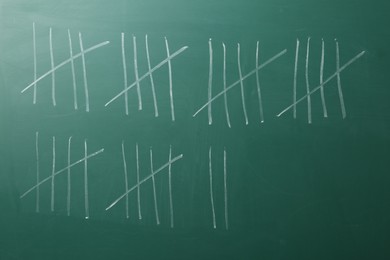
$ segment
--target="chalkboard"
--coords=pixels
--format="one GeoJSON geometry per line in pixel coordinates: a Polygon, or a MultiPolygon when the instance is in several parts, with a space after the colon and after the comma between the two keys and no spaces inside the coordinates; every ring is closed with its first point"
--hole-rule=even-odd
{"type": "Polygon", "coordinates": [[[306,0],[222,1],[180,1],[176,0],[150,1],[48,1],[0,1],[0,259],[324,259],[388,259],[390,235],[390,179],[389,175],[390,135],[390,87],[388,82],[390,33],[388,29],[390,4],[384,1],[310,1],[306,0]]]}

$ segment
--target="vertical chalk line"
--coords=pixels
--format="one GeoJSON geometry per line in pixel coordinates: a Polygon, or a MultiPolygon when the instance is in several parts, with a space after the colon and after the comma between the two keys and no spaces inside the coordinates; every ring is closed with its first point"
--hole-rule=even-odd
{"type": "Polygon", "coordinates": [[[68,36],[69,46],[70,56],[71,60],[70,60],[72,75],[73,91],[74,105],[74,109],[76,110],[78,109],[77,94],[77,89],[76,80],[74,63],[73,56],[73,52],[72,41],[70,31],[68,28],[68,36]]]}
{"type": "Polygon", "coordinates": [[[237,44],[237,62],[238,66],[239,78],[241,90],[241,96],[243,109],[245,120],[246,125],[248,125],[248,118],[246,108],[245,100],[245,96],[243,80],[242,72],[241,68],[240,53],[240,44],[237,44]]]}
{"type": "MultiPolygon", "coordinates": [[[[138,70],[137,53],[136,37],[133,34],[133,48],[134,58],[134,71],[136,82],[137,91],[138,99],[138,109],[141,110],[142,110],[142,100],[140,86],[138,70]]],[[[127,92],[126,90],[125,92],[127,92]]]]}
{"type": "MultiPolygon", "coordinates": [[[[342,114],[343,119],[347,118],[346,117],[346,111],[344,101],[343,94],[341,86],[340,72],[338,73],[337,74],[337,82],[339,97],[342,114]]],[[[339,71],[340,69],[340,60],[339,49],[339,45],[337,39],[335,39],[336,47],[336,71],[339,71]]]]}
{"type": "Polygon", "coordinates": [[[209,102],[207,106],[208,106],[208,122],[210,126],[212,123],[212,105],[210,101],[211,101],[212,97],[212,86],[213,68],[213,56],[212,43],[210,38],[208,43],[209,45],[209,71],[208,90],[208,100],[209,102]]]}
{"type": "Polygon", "coordinates": [[[85,218],[88,219],[89,219],[90,215],[89,214],[89,203],[88,184],[88,168],[87,159],[88,155],[87,150],[87,141],[85,138],[84,143],[84,159],[85,157],[84,164],[84,190],[85,208],[85,218]]]}
{"type": "Polygon", "coordinates": [[[70,216],[71,204],[71,173],[70,169],[71,153],[71,145],[72,135],[68,140],[68,152],[67,157],[68,155],[67,161],[68,165],[67,178],[67,216],[70,216]]]}
{"type": "Polygon", "coordinates": [[[224,98],[225,112],[227,123],[229,128],[231,128],[230,117],[228,107],[228,103],[226,90],[227,86],[226,79],[226,47],[224,43],[222,43],[223,49],[223,80],[224,94],[224,98]]]}
{"type": "Polygon", "coordinates": [[[55,197],[55,168],[56,156],[55,149],[56,151],[55,144],[55,138],[53,135],[52,140],[52,167],[51,184],[51,209],[52,213],[54,211],[55,197]]]}
{"type": "MultiPolygon", "coordinates": [[[[258,97],[259,107],[260,122],[263,123],[264,121],[263,107],[262,100],[261,90],[260,85],[259,76],[259,72],[260,71],[256,70],[256,81],[258,97]]],[[[256,67],[260,66],[259,65],[259,41],[257,41],[256,48],[256,67]]]]}
{"type": "Polygon", "coordinates": [[[297,73],[298,67],[299,49],[299,45],[300,43],[298,38],[296,41],[295,63],[294,61],[294,74],[293,91],[293,105],[294,103],[293,110],[293,116],[295,120],[297,113],[296,107],[297,91],[297,73]]]}
{"type": "MultiPolygon", "coordinates": [[[[122,58],[123,72],[124,82],[124,86],[125,90],[128,84],[127,77],[127,67],[126,63],[125,46],[125,41],[124,37],[125,35],[122,31],[121,36],[121,42],[122,58]]],[[[127,116],[128,114],[128,92],[124,93],[125,103],[125,112],[127,116]]]]}
{"type": "Polygon", "coordinates": [[[311,124],[312,122],[311,103],[311,99],[309,81],[309,61],[310,43],[310,37],[308,37],[307,42],[306,58],[305,69],[305,76],[306,84],[307,98],[308,116],[308,123],[311,124]]]}
{"type": "Polygon", "coordinates": [[[139,157],[138,142],[136,145],[136,165],[137,189],[137,197],[138,213],[138,217],[140,221],[142,218],[141,209],[140,192],[140,180],[139,163],[139,157]]]}
{"type": "MultiPolygon", "coordinates": [[[[36,81],[37,77],[37,63],[36,46],[36,37],[35,22],[33,22],[33,58],[34,76],[34,82],[36,81]]],[[[37,89],[37,85],[35,82],[33,89],[34,89],[33,96],[33,104],[36,104],[37,89]]]]}
{"type": "MultiPolygon", "coordinates": [[[[169,88],[170,98],[171,114],[171,118],[174,123],[175,120],[174,101],[173,94],[172,74],[172,70],[171,59],[168,59],[168,63],[169,81],[169,88]]],[[[166,37],[165,36],[165,41],[167,57],[168,58],[170,57],[170,53],[168,41],[166,37]]]]}
{"type": "Polygon", "coordinates": [[[225,222],[225,228],[227,229],[229,228],[228,215],[228,197],[227,180],[227,163],[226,148],[224,148],[224,204],[225,222]]]}
{"type": "Polygon", "coordinates": [[[327,109],[325,99],[323,81],[324,64],[325,50],[324,41],[322,38],[321,51],[321,55],[320,72],[320,84],[321,88],[320,89],[322,104],[323,110],[323,114],[326,119],[328,117],[327,113],[327,109]]]}
{"type": "MultiPolygon", "coordinates": [[[[171,166],[173,165],[169,164],[168,169],[168,180],[169,198],[170,216],[170,225],[172,229],[174,226],[173,206],[172,189],[172,177],[171,170],[171,166]]],[[[172,146],[170,146],[169,153],[169,161],[173,160],[172,159],[172,146]]]]}
{"type": "Polygon", "coordinates": [[[86,65],[85,58],[85,54],[83,46],[82,36],[80,32],[79,33],[79,40],[81,57],[82,61],[83,73],[84,86],[85,96],[86,108],[86,112],[89,112],[89,94],[87,78],[86,65]]]}
{"type": "MultiPolygon", "coordinates": [[[[155,113],[155,117],[158,117],[159,113],[158,112],[158,108],[156,94],[155,90],[154,81],[152,73],[150,73],[149,78],[150,76],[151,87],[153,98],[155,113]]],[[[148,37],[149,36],[145,35],[145,41],[146,51],[148,67],[148,71],[151,71],[151,66],[149,50],[148,37]]],[[[127,84],[126,87],[127,89],[127,84]]]]}
{"type": "MultiPolygon", "coordinates": [[[[125,189],[127,192],[128,188],[128,178],[127,165],[126,161],[125,152],[124,141],[122,141],[122,155],[124,171],[124,175],[125,189]]],[[[128,220],[129,216],[129,201],[128,194],[126,194],[126,199],[125,197],[126,202],[125,203],[126,217],[128,220]]]]}
{"type": "MultiPolygon", "coordinates": [[[[154,205],[156,221],[156,224],[159,225],[160,223],[158,211],[157,198],[156,192],[155,177],[156,176],[152,175],[152,180],[153,191],[154,205]]],[[[153,174],[154,170],[153,167],[153,156],[152,147],[150,147],[150,160],[151,174],[153,174]]]]}
{"type": "Polygon", "coordinates": [[[52,78],[52,100],[53,106],[56,106],[55,86],[55,79],[54,62],[53,46],[52,43],[52,29],[50,26],[49,33],[49,39],[50,57],[51,62],[52,78]]]}
{"type": "Polygon", "coordinates": [[[210,145],[209,152],[209,175],[210,193],[210,197],[212,213],[213,223],[213,228],[216,229],[216,221],[215,212],[214,201],[213,186],[212,169],[212,149],[210,145]]]}
{"type": "Polygon", "coordinates": [[[35,139],[36,139],[35,142],[36,162],[36,178],[37,184],[36,182],[37,187],[36,192],[36,212],[39,213],[40,209],[40,187],[39,189],[40,176],[39,157],[39,132],[36,132],[35,139]]]}

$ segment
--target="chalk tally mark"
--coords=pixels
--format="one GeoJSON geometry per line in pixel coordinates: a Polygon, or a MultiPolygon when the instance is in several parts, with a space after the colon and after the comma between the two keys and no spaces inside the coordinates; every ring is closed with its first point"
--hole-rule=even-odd
{"type": "MultiPolygon", "coordinates": [[[[89,159],[94,157],[103,152],[104,150],[103,148],[95,152],[89,154],[85,154],[84,158],[78,160],[70,164],[66,167],[59,170],[55,170],[55,139],[53,136],[53,159],[52,168],[54,171],[52,170],[52,174],[36,183],[36,184],[21,195],[20,198],[23,198],[34,190],[39,189],[40,186],[45,183],[51,180],[53,185],[54,181],[54,180],[56,176],[64,172],[68,172],[68,169],[72,168],[74,166],[84,162],[89,159]]],[[[54,197],[54,192],[53,193],[52,197],[54,197]]],[[[52,191],[54,191],[55,190],[53,188],[52,191]]]]}
{"type": "MultiPolygon", "coordinates": [[[[226,87],[220,92],[212,97],[210,97],[210,92],[209,90],[208,101],[196,111],[193,115],[195,117],[203,110],[207,107],[207,108],[211,107],[211,103],[222,96],[226,99],[226,93],[239,84],[241,88],[241,96],[243,107],[244,114],[245,118],[245,123],[248,124],[248,119],[246,109],[245,99],[244,86],[243,82],[252,75],[256,75],[256,73],[277,59],[285,54],[288,51],[285,49],[275,55],[260,65],[256,63],[256,68],[244,75],[242,75],[240,57],[240,46],[238,43],[237,48],[237,54],[238,58],[237,60],[239,73],[240,75],[238,80],[226,87]]],[[[226,60],[226,48],[223,43],[224,59],[224,66],[223,70],[226,70],[225,64],[226,60]]],[[[230,121],[228,115],[227,116],[228,125],[230,128],[230,121]]],[[[227,109],[227,105],[225,105],[225,113],[228,114],[227,109]]],[[[256,55],[256,61],[258,61],[258,49],[256,55]]],[[[226,72],[224,72],[224,83],[226,78],[226,72]]],[[[209,120],[211,117],[209,114],[209,120]]],[[[210,124],[210,119],[209,122],[210,124]]]]}
{"type": "Polygon", "coordinates": [[[33,23],[33,45],[34,67],[34,80],[26,87],[20,92],[23,93],[32,88],[34,89],[33,98],[33,104],[36,104],[37,88],[37,83],[39,82],[51,74],[52,88],[52,100],[53,106],[56,106],[56,85],[55,72],[62,67],[70,63],[71,67],[72,75],[73,90],[74,102],[74,107],[76,111],[78,109],[75,72],[74,64],[74,60],[80,57],[82,58],[83,74],[84,87],[86,106],[86,111],[89,112],[89,98],[87,76],[85,58],[85,54],[91,52],[108,44],[109,44],[109,41],[105,41],[84,50],[81,33],[79,33],[80,52],[76,54],[73,54],[72,41],[70,32],[68,29],[68,37],[69,49],[70,57],[57,65],[55,65],[54,53],[52,35],[52,28],[49,29],[49,41],[50,63],[51,67],[50,70],[38,77],[37,76],[37,65],[36,36],[36,32],[35,23],[33,23]]]}
{"type": "MultiPolygon", "coordinates": [[[[343,71],[360,58],[365,54],[365,51],[360,52],[342,66],[340,68],[339,60],[338,45],[336,40],[336,71],[323,81],[321,74],[323,73],[323,68],[322,70],[320,66],[320,76],[321,76],[319,85],[312,89],[307,91],[306,95],[298,99],[295,98],[295,86],[294,89],[294,102],[279,113],[276,117],[279,117],[291,109],[293,109],[294,113],[294,118],[296,115],[295,109],[297,104],[305,100],[305,99],[310,100],[310,96],[319,90],[323,89],[326,84],[330,82],[333,78],[337,77],[339,79],[341,71],[343,71]]],[[[340,80],[338,80],[338,87],[340,102],[342,113],[344,119],[346,115],[344,103],[341,87],[340,80]]],[[[294,73],[294,85],[296,81],[296,73],[294,73]]],[[[297,40],[297,51],[298,49],[298,42],[297,40]]],[[[297,54],[296,56],[296,65],[297,63],[297,54]]],[[[308,64],[306,67],[308,71],[308,64]]],[[[298,50],[296,53],[298,54],[298,50]]],[[[307,55],[308,57],[308,50],[307,55]]],[[[310,114],[311,116],[311,111],[310,114]]]]}
{"type": "Polygon", "coordinates": [[[126,197],[129,193],[137,189],[138,190],[141,186],[144,183],[150,179],[153,179],[155,175],[162,171],[177,161],[183,158],[183,154],[181,154],[175,157],[171,158],[170,159],[170,160],[159,168],[155,170],[153,168],[153,170],[150,175],[147,176],[141,180],[137,180],[137,184],[133,186],[127,190],[109,205],[105,210],[109,210],[110,209],[114,206],[121,200],[126,197]]]}
{"type": "MultiPolygon", "coordinates": [[[[172,59],[173,59],[180,54],[185,51],[188,47],[189,46],[184,46],[178,50],[173,53],[168,55],[167,58],[162,61],[152,68],[147,71],[146,73],[141,76],[136,77],[136,78],[135,82],[134,82],[128,86],[107,102],[105,106],[111,105],[110,104],[121,96],[128,92],[130,90],[135,87],[137,87],[137,91],[140,87],[140,85],[141,81],[150,76],[154,72],[163,66],[163,65],[168,64],[168,67],[172,59]]],[[[139,108],[143,108],[140,104],[143,104],[139,101],[139,108]]],[[[167,53],[169,53],[169,48],[166,49],[168,49],[167,53]]],[[[174,116],[172,116],[172,119],[174,119],[174,116]]],[[[139,99],[140,101],[140,96],[139,94],[139,99]]],[[[171,108],[172,106],[172,101],[171,103],[171,108]]],[[[133,41],[135,41],[134,39],[133,37],[133,41]]],[[[166,47],[168,46],[166,43],[166,47]]],[[[135,49],[135,53],[136,55],[136,51],[135,49]]],[[[141,92],[136,91],[139,93],[141,92]]],[[[173,112],[172,115],[174,115],[173,112]]]]}

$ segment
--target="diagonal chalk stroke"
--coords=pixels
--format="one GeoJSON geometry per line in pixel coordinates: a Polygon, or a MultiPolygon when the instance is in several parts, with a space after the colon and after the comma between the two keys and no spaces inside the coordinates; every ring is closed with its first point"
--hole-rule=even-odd
{"type": "Polygon", "coordinates": [[[137,185],[135,185],[123,194],[120,196],[105,209],[106,211],[110,209],[114,206],[129,193],[136,189],[145,182],[154,176],[158,173],[163,170],[171,164],[183,158],[183,154],[180,154],[172,159],[155,171],[137,183],[137,185]]]}
{"type": "Polygon", "coordinates": [[[54,177],[61,173],[66,171],[70,168],[78,164],[103,152],[104,150],[104,148],[101,149],[75,162],[60,170],[56,171],[53,175],[46,178],[42,180],[37,184],[32,187],[20,196],[20,198],[22,198],[24,197],[35,189],[37,188],[44,183],[52,179],[52,176],[55,176],[54,177]]]}
{"type": "Polygon", "coordinates": [[[362,51],[338,69],[337,69],[335,73],[334,73],[326,79],[323,83],[311,90],[309,94],[305,95],[289,106],[287,107],[276,116],[279,117],[286,112],[292,108],[297,104],[301,102],[306,99],[308,95],[311,95],[317,91],[321,89],[321,87],[328,83],[330,81],[334,78],[345,69],[351,65],[354,62],[365,54],[365,51],[362,51]]]}
{"type": "Polygon", "coordinates": [[[35,85],[35,84],[43,79],[49,75],[50,75],[55,71],[69,63],[73,60],[82,56],[94,50],[104,46],[110,43],[109,41],[105,41],[105,42],[100,43],[93,46],[89,48],[84,50],[84,51],[79,53],[64,61],[54,67],[50,70],[45,73],[38,78],[36,79],[21,91],[21,93],[23,93],[35,85]]]}
{"type": "Polygon", "coordinates": [[[222,96],[228,91],[237,85],[242,81],[255,74],[256,72],[257,71],[263,68],[286,53],[287,51],[285,48],[284,50],[275,55],[259,66],[244,76],[239,80],[228,86],[227,88],[220,92],[216,95],[210,100],[197,110],[193,115],[194,118],[199,112],[200,112],[207,107],[208,107],[209,103],[213,102],[213,101],[222,96]]]}
{"type": "Polygon", "coordinates": [[[187,46],[185,46],[183,47],[169,56],[154,67],[146,73],[143,76],[139,77],[138,81],[136,81],[130,85],[125,89],[112,98],[112,99],[105,104],[105,106],[107,106],[111,103],[117,99],[122,95],[134,87],[140,82],[151,74],[158,69],[178,55],[184,51],[189,47],[187,46]]]}

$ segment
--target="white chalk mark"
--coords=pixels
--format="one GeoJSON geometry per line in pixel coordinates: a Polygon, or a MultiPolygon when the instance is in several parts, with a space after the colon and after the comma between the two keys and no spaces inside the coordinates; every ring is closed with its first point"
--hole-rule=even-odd
{"type": "MultiPolygon", "coordinates": [[[[240,50],[240,44],[238,44],[237,47],[237,60],[239,76],[240,86],[242,103],[245,120],[246,125],[248,125],[248,118],[246,109],[245,96],[243,80],[241,67],[240,50]]],[[[257,69],[256,72],[258,71],[257,69]]]]}
{"type": "Polygon", "coordinates": [[[140,179],[139,162],[139,155],[138,144],[136,144],[136,167],[137,173],[136,171],[137,183],[137,195],[138,213],[138,217],[140,221],[142,218],[141,206],[140,195],[140,179]]]}
{"type": "Polygon", "coordinates": [[[308,116],[308,123],[311,124],[312,122],[311,102],[310,88],[309,83],[309,61],[310,43],[310,37],[308,37],[307,42],[306,58],[305,69],[306,90],[307,94],[307,98],[308,116]]]}
{"type": "Polygon", "coordinates": [[[185,46],[183,47],[162,61],[142,76],[136,81],[130,85],[124,90],[119,93],[104,105],[107,106],[118,98],[125,93],[134,87],[140,82],[147,77],[152,73],[161,67],[170,60],[171,60],[189,47],[185,46]]]}
{"type": "Polygon", "coordinates": [[[323,114],[326,119],[328,117],[327,113],[327,109],[326,104],[324,92],[323,81],[324,64],[325,50],[324,41],[322,38],[321,51],[321,55],[320,72],[320,85],[322,85],[320,89],[321,93],[321,98],[323,110],[323,114]]]}
{"type": "MultiPolygon", "coordinates": [[[[309,94],[311,95],[317,91],[320,90],[321,86],[324,86],[335,77],[340,73],[354,62],[365,54],[365,51],[363,51],[351,59],[341,67],[334,73],[326,79],[323,83],[311,90],[309,94]]],[[[277,113],[277,117],[279,117],[286,112],[292,108],[297,104],[301,102],[306,99],[308,95],[305,95],[299,99],[295,102],[286,108],[278,114],[277,113]]]]}
{"type": "Polygon", "coordinates": [[[52,42],[52,29],[50,26],[49,33],[49,41],[50,55],[52,75],[52,100],[53,106],[56,106],[55,87],[55,71],[53,70],[54,68],[54,58],[52,42]]]}
{"type": "MultiPolygon", "coordinates": [[[[151,72],[149,76],[150,78],[151,88],[152,92],[154,105],[155,113],[155,117],[158,117],[159,113],[158,112],[158,108],[156,94],[155,90],[154,81],[152,73],[151,72]]],[[[145,36],[146,54],[147,56],[148,70],[151,71],[151,65],[149,52],[148,37],[146,34],[145,36]]],[[[127,85],[126,86],[127,88],[127,85]]]]}
{"type": "Polygon", "coordinates": [[[194,113],[193,116],[194,117],[200,112],[208,106],[209,104],[210,103],[214,101],[220,97],[224,95],[224,93],[225,93],[230,90],[237,85],[241,83],[240,82],[255,74],[257,70],[259,70],[263,68],[274,61],[275,60],[283,55],[288,51],[285,49],[272,57],[262,64],[244,76],[243,76],[241,80],[238,80],[232,84],[227,87],[226,90],[221,91],[210,100],[207,102],[194,113]]]}
{"type": "Polygon", "coordinates": [[[227,180],[227,162],[226,149],[224,149],[224,204],[225,222],[225,228],[227,229],[229,228],[228,221],[228,197],[227,180]]]}
{"type": "MultiPolygon", "coordinates": [[[[37,131],[35,137],[36,141],[35,143],[36,161],[36,181],[37,185],[38,185],[40,180],[40,175],[39,158],[39,134],[37,131]]],[[[39,186],[38,186],[37,186],[36,195],[36,212],[39,213],[40,209],[40,191],[39,186]]]]}
{"type": "Polygon", "coordinates": [[[294,103],[293,110],[293,116],[295,120],[297,113],[296,107],[297,91],[297,72],[298,68],[299,50],[299,45],[300,43],[298,38],[296,41],[295,64],[294,62],[294,74],[293,91],[293,105],[294,103]]]}
{"type": "MultiPolygon", "coordinates": [[[[137,53],[136,37],[133,34],[133,43],[134,61],[134,71],[136,83],[138,99],[138,109],[141,110],[142,110],[142,100],[140,88],[140,83],[138,71],[137,53]]],[[[124,92],[127,93],[126,91],[124,92]]],[[[126,90],[126,88],[124,89],[126,90]]]]}
{"type": "Polygon", "coordinates": [[[152,173],[148,176],[143,179],[138,183],[131,188],[126,192],[120,196],[105,209],[105,210],[109,210],[111,208],[115,205],[129,193],[136,189],[145,182],[161,171],[163,170],[171,164],[183,158],[183,154],[180,154],[172,159],[152,173]]]}
{"type": "MultiPolygon", "coordinates": [[[[125,44],[124,33],[121,33],[121,39],[122,57],[123,72],[124,78],[124,88],[126,89],[127,85],[128,87],[127,74],[126,56],[125,54],[125,44]]],[[[127,116],[128,114],[128,94],[127,91],[124,95],[125,101],[125,112],[127,116]]]]}
{"type": "MultiPolygon", "coordinates": [[[[127,165],[126,161],[125,152],[124,141],[122,141],[122,155],[124,170],[124,175],[125,189],[127,192],[128,188],[128,178],[127,165]]],[[[128,193],[126,196],[125,208],[126,212],[126,217],[128,220],[129,216],[129,202],[128,193]]]]}
{"type": "Polygon", "coordinates": [[[71,204],[71,173],[70,169],[71,153],[71,143],[72,137],[69,137],[68,142],[68,162],[68,168],[69,166],[67,173],[67,215],[70,216],[71,204]]]}
{"type": "Polygon", "coordinates": [[[87,150],[87,140],[84,140],[84,159],[85,157],[84,164],[84,191],[85,209],[85,218],[88,219],[89,219],[89,203],[88,184],[88,168],[87,159],[88,155],[87,150]]]}
{"type": "MultiPolygon", "coordinates": [[[[33,57],[34,75],[34,81],[36,81],[37,75],[37,63],[36,46],[36,37],[35,24],[33,21],[33,57]]],[[[36,82],[34,85],[33,100],[33,104],[36,104],[37,88],[36,82]]],[[[38,211],[39,213],[39,210],[38,211]]]]}
{"type": "MultiPolygon", "coordinates": [[[[172,188],[172,176],[171,170],[172,166],[173,165],[169,164],[168,169],[168,180],[169,198],[170,216],[170,225],[172,229],[174,226],[173,206],[172,188]]],[[[169,161],[173,160],[172,159],[172,148],[170,145],[169,156],[169,161]]]]}
{"type": "MultiPolygon", "coordinates": [[[[172,76],[172,72],[171,59],[169,59],[168,62],[169,83],[169,85],[170,100],[171,112],[171,118],[174,123],[175,120],[174,101],[173,94],[172,76]]],[[[165,36],[165,42],[166,48],[167,58],[170,57],[170,52],[167,38],[165,36]]]]}
{"type": "MultiPolygon", "coordinates": [[[[66,171],[70,168],[78,164],[103,152],[104,150],[105,149],[101,149],[91,154],[86,157],[79,160],[64,168],[55,172],[54,175],[54,177],[61,173],[66,171]]],[[[21,195],[20,198],[22,198],[24,197],[32,191],[37,188],[44,183],[52,179],[53,176],[50,176],[42,180],[36,185],[31,188],[21,195]]]]}
{"type": "MultiPolygon", "coordinates": [[[[340,73],[337,73],[337,81],[338,91],[340,103],[342,114],[343,119],[347,118],[346,117],[346,111],[344,101],[343,94],[342,90],[341,85],[340,73]]],[[[337,39],[335,39],[336,45],[336,67],[338,71],[340,67],[340,60],[339,49],[339,45],[337,39]]]]}
{"type": "Polygon", "coordinates": [[[216,221],[215,212],[214,201],[213,186],[212,169],[212,149],[210,146],[209,151],[209,177],[210,193],[210,197],[212,213],[213,223],[213,228],[216,229],[216,221]]]}
{"type": "Polygon", "coordinates": [[[67,64],[73,60],[82,56],[94,50],[104,46],[110,43],[109,41],[105,41],[105,42],[100,43],[89,48],[79,53],[55,66],[55,67],[45,73],[35,80],[22,90],[21,89],[21,93],[23,93],[27,90],[34,86],[35,84],[54,72],[55,71],[67,64]]]}
{"type": "Polygon", "coordinates": [[[226,47],[224,43],[222,43],[223,49],[223,80],[224,98],[225,112],[227,123],[229,128],[231,128],[230,117],[228,107],[227,95],[226,90],[227,85],[226,80],[226,47]]]}
{"type": "Polygon", "coordinates": [[[77,110],[78,108],[77,93],[77,89],[75,72],[74,61],[72,57],[73,57],[73,52],[72,41],[70,31],[68,28],[68,36],[69,46],[70,56],[71,60],[70,60],[72,76],[73,89],[74,105],[74,109],[77,110]]]}
{"type": "Polygon", "coordinates": [[[55,197],[55,163],[56,159],[55,146],[55,138],[53,135],[52,140],[52,167],[51,184],[51,209],[52,213],[54,211],[55,197]]]}
{"type": "Polygon", "coordinates": [[[89,95],[87,78],[86,65],[84,51],[82,39],[82,36],[80,32],[79,33],[79,40],[81,56],[82,61],[83,73],[84,86],[85,96],[86,108],[86,112],[89,112],[89,95]]]}
{"type": "Polygon", "coordinates": [[[212,98],[212,85],[213,67],[213,56],[212,43],[210,38],[209,41],[209,71],[208,90],[208,102],[209,100],[208,107],[208,122],[210,126],[212,123],[212,104],[210,101],[212,98]]]}
{"type": "MultiPolygon", "coordinates": [[[[260,85],[259,76],[259,72],[260,71],[256,70],[256,78],[257,92],[258,96],[259,108],[260,122],[263,123],[264,121],[264,116],[263,109],[262,98],[260,85]]],[[[256,67],[260,66],[259,65],[259,43],[257,40],[256,49],[256,67]]]]}
{"type": "MultiPolygon", "coordinates": [[[[155,177],[156,176],[152,175],[152,181],[153,193],[154,205],[156,221],[156,224],[159,225],[160,223],[158,209],[157,201],[156,188],[155,181],[155,177]]],[[[153,155],[152,148],[150,148],[150,161],[151,173],[153,174],[154,169],[153,168],[153,155]]]]}

